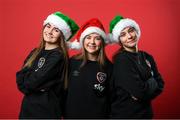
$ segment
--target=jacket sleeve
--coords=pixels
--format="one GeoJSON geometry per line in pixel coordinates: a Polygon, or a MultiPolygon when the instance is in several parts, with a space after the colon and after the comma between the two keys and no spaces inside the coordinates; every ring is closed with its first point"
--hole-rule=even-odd
{"type": "MultiPolygon", "coordinates": [[[[114,68],[114,75],[115,85],[119,85],[117,87],[121,88],[128,92],[131,96],[134,96],[138,100],[142,101],[146,100],[150,100],[154,98],[159,95],[162,91],[164,86],[164,83],[155,63],[153,57],[149,56],[148,59],[150,61],[152,68],[153,76],[149,78],[146,78],[146,80],[142,79],[141,75],[140,75],[138,70],[134,67],[136,66],[132,64],[134,63],[122,55],[121,57],[117,57],[119,58],[115,61],[114,68]]],[[[144,71],[143,72],[144,74],[144,71]]]]}
{"type": "MultiPolygon", "coordinates": [[[[30,70],[31,69],[26,67],[24,68],[23,68],[16,73],[16,83],[18,88],[21,92],[25,94],[29,92],[29,91],[25,89],[22,83],[23,83],[24,79],[24,78],[28,73],[30,70]]],[[[32,55],[36,49],[36,48],[32,50],[29,54],[24,61],[23,65],[24,67],[24,65],[27,61],[32,55]]]]}
{"type": "Polygon", "coordinates": [[[158,96],[163,90],[164,86],[164,82],[159,72],[156,64],[155,61],[151,55],[148,55],[146,52],[146,58],[150,63],[151,67],[150,65],[152,76],[152,77],[147,80],[146,83],[146,99],[152,99],[158,96]]]}
{"type": "Polygon", "coordinates": [[[59,63],[63,62],[63,57],[62,57],[59,52],[54,52],[50,54],[46,60],[45,64],[37,71],[31,69],[30,68],[28,72],[24,73],[26,74],[17,73],[17,77],[18,75],[20,79],[21,77],[21,87],[24,88],[24,92],[22,92],[26,94],[29,93],[33,91],[38,91],[42,89],[41,85],[45,85],[46,87],[47,88],[55,84],[55,81],[49,81],[52,80],[57,80],[52,78],[58,74],[58,73],[60,69],[62,64],[59,63]]]}
{"type": "MultiPolygon", "coordinates": [[[[115,60],[113,73],[114,85],[116,90],[118,90],[118,88],[124,89],[124,91],[127,91],[130,95],[135,97],[139,99],[143,98],[145,93],[144,87],[144,83],[140,77],[138,73],[135,69],[134,66],[130,60],[126,57],[121,55],[122,56],[118,56],[115,60]]],[[[118,94],[118,91],[117,92],[118,94]]]]}

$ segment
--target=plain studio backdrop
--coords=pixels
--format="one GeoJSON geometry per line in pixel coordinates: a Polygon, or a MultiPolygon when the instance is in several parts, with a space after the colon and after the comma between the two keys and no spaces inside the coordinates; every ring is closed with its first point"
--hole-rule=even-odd
{"type": "MultiPolygon", "coordinates": [[[[142,33],[139,43],[139,48],[146,51],[154,56],[155,59],[160,72],[165,80],[165,87],[164,92],[153,101],[153,107],[155,115],[155,118],[180,118],[180,99],[179,95],[180,89],[180,74],[179,69],[180,65],[178,60],[180,56],[179,50],[180,40],[180,13],[179,15],[180,7],[180,0],[0,0],[0,72],[0,118],[17,118],[20,110],[21,102],[23,95],[17,90],[15,73],[20,69],[25,58],[32,49],[38,46],[43,22],[48,15],[56,11],[60,11],[74,19],[80,26],[87,20],[91,18],[96,17],[100,19],[104,25],[107,32],[109,31],[109,23],[115,15],[121,14],[120,15],[134,19],[139,23],[142,33]]],[[[110,61],[114,53],[119,47],[116,45],[108,45],[106,48],[106,52],[110,61]]],[[[69,51],[71,57],[79,51],[69,51]]]]}

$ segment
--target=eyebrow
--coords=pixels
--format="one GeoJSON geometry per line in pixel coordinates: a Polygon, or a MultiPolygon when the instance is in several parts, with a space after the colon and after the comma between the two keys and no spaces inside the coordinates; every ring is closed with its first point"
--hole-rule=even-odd
{"type": "Polygon", "coordinates": [[[135,30],[135,28],[133,27],[131,27],[127,30],[135,30]]]}
{"type": "Polygon", "coordinates": [[[122,31],[120,35],[127,33],[123,31],[122,31]]]}
{"type": "Polygon", "coordinates": [[[59,28],[55,27],[54,28],[59,30],[59,28]]]}
{"type": "Polygon", "coordinates": [[[48,23],[45,25],[49,25],[52,26],[50,25],[52,24],[48,23]]]}
{"type": "MultiPolygon", "coordinates": [[[[59,30],[60,32],[59,27],[58,29],[55,25],[54,28],[59,30]]],[[[51,26],[53,26],[49,23],[46,24],[51,26]]]]}

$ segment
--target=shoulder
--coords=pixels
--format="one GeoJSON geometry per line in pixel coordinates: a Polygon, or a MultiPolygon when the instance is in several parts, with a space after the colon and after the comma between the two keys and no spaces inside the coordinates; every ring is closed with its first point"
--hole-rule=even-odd
{"type": "Polygon", "coordinates": [[[119,52],[116,56],[114,60],[114,62],[116,62],[121,61],[121,62],[129,60],[128,59],[128,57],[127,57],[125,52],[119,52]]]}
{"type": "Polygon", "coordinates": [[[61,56],[62,55],[64,55],[64,53],[62,52],[63,51],[58,48],[55,49],[54,50],[53,48],[52,53],[54,53],[61,56]]]}
{"type": "Polygon", "coordinates": [[[37,49],[38,48],[33,48],[29,53],[28,57],[29,56],[33,56],[32,55],[37,49]]]}
{"type": "Polygon", "coordinates": [[[71,57],[69,60],[69,63],[70,71],[77,69],[79,69],[82,62],[82,60],[79,60],[75,58],[71,57]]]}
{"type": "Polygon", "coordinates": [[[69,59],[71,62],[79,62],[83,60],[78,59],[73,56],[69,59]]]}
{"type": "Polygon", "coordinates": [[[31,50],[27,56],[24,62],[24,63],[27,62],[28,59],[36,52],[37,48],[35,48],[31,50]]]}
{"type": "Polygon", "coordinates": [[[105,64],[105,68],[104,69],[107,73],[108,74],[112,74],[113,68],[113,63],[108,59],[106,59],[105,64]]]}
{"type": "Polygon", "coordinates": [[[36,51],[37,49],[38,48],[33,48],[30,53],[32,53],[36,51]]]}
{"type": "Polygon", "coordinates": [[[63,52],[62,52],[58,49],[55,49],[48,51],[48,57],[49,59],[58,60],[64,60],[65,57],[63,56],[65,56],[63,52]]]}
{"type": "Polygon", "coordinates": [[[121,70],[124,71],[129,70],[133,70],[134,68],[134,59],[128,56],[128,53],[124,52],[120,52],[116,57],[116,60],[115,58],[113,68],[117,70],[121,70]]]}
{"type": "Polygon", "coordinates": [[[107,58],[105,62],[105,65],[108,67],[112,67],[113,65],[113,63],[107,58]]]}
{"type": "Polygon", "coordinates": [[[82,62],[83,61],[74,57],[72,57],[69,59],[69,63],[72,64],[81,64],[82,62]]]}
{"type": "Polygon", "coordinates": [[[145,51],[140,51],[140,52],[145,58],[146,59],[152,61],[154,61],[154,59],[152,55],[145,51]]]}

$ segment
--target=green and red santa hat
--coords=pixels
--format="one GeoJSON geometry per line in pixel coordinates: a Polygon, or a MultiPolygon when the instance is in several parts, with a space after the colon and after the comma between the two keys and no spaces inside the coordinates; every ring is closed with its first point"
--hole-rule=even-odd
{"type": "Polygon", "coordinates": [[[93,18],[89,20],[82,25],[79,30],[74,41],[69,44],[69,45],[71,49],[81,49],[83,45],[83,41],[86,36],[90,34],[95,33],[99,34],[103,39],[105,43],[108,43],[107,38],[107,34],[106,36],[105,30],[102,24],[99,19],[95,18],[93,18]]]}
{"type": "Polygon", "coordinates": [[[52,24],[58,28],[63,33],[65,40],[65,41],[69,41],[77,31],[79,28],[77,24],[71,19],[67,16],[63,14],[60,12],[56,12],[52,14],[47,17],[46,20],[45,19],[43,25],[46,25],[48,23],[52,24]]]}
{"type": "Polygon", "coordinates": [[[137,25],[136,21],[133,20],[128,18],[122,18],[124,17],[117,15],[119,16],[115,16],[114,18],[110,23],[110,31],[109,38],[112,44],[113,43],[118,43],[119,41],[119,37],[123,29],[127,27],[132,27],[136,30],[137,34],[137,38],[139,39],[141,34],[140,28],[138,24],[137,25]]]}

